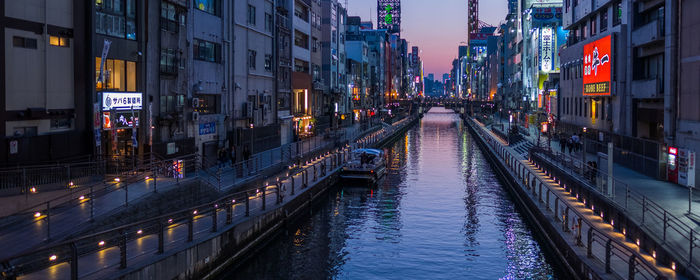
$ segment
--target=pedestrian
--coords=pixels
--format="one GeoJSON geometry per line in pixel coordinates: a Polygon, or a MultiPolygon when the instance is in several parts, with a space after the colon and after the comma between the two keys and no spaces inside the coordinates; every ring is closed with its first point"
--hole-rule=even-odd
{"type": "Polygon", "coordinates": [[[235,148],[235,146],[230,146],[229,148],[228,155],[231,163],[231,167],[234,167],[236,159],[235,148]]]}
{"type": "Polygon", "coordinates": [[[244,163],[245,164],[247,169],[248,169],[248,174],[250,174],[252,173],[251,166],[250,161],[249,163],[250,155],[250,151],[248,147],[246,146],[245,145],[243,153],[244,163]]]}
{"type": "Polygon", "coordinates": [[[578,148],[579,138],[577,134],[573,134],[571,138],[573,145],[574,151],[577,152],[578,152],[578,148]]]}
{"type": "Polygon", "coordinates": [[[219,168],[221,168],[225,166],[225,159],[224,148],[219,148],[217,157],[219,164],[219,168]]]}
{"type": "Polygon", "coordinates": [[[559,133],[559,137],[558,139],[560,146],[560,151],[563,153],[565,153],[566,147],[566,137],[563,133],[559,133]]]}
{"type": "Polygon", "coordinates": [[[573,138],[569,137],[566,141],[567,141],[567,146],[569,155],[571,155],[573,148],[573,138]]]}

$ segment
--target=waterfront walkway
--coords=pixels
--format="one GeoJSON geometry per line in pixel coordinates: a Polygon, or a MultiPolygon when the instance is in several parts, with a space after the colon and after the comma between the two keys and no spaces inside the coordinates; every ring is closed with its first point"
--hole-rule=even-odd
{"type": "MultiPolygon", "coordinates": [[[[680,218],[686,223],[697,231],[700,231],[700,198],[693,192],[689,210],[689,198],[691,194],[689,188],[668,182],[656,179],[644,174],[637,172],[619,164],[614,164],[613,169],[613,177],[616,184],[623,184],[632,190],[646,197],[652,202],[660,206],[667,211],[675,216],[680,218]]],[[[582,151],[574,152],[562,151],[560,143],[554,139],[548,145],[548,139],[541,135],[540,142],[540,147],[546,149],[550,149],[561,158],[565,158],[569,160],[578,161],[582,159],[582,151]]],[[[530,148],[536,146],[538,137],[536,128],[531,126],[529,130],[530,135],[521,134],[528,143],[519,143],[514,147],[520,152],[528,152],[530,148]]],[[[598,157],[596,154],[587,153],[586,157],[586,161],[596,161],[598,157]]],[[[599,173],[603,174],[607,174],[607,166],[598,166],[599,173]]],[[[507,120],[499,119],[500,122],[507,130],[508,124],[507,120]]],[[[619,199],[623,199],[625,196],[615,196],[619,199]]]]}
{"type": "Polygon", "coordinates": [[[556,180],[531,162],[515,147],[510,145],[479,122],[474,121],[475,130],[480,134],[502,163],[510,168],[509,172],[518,179],[523,186],[523,191],[527,193],[538,208],[556,228],[559,234],[566,240],[589,269],[602,276],[610,273],[621,278],[634,279],[635,274],[647,279],[659,277],[676,278],[675,271],[665,266],[657,264],[654,257],[641,251],[638,245],[628,240],[624,234],[616,231],[611,223],[606,222],[602,214],[596,213],[595,209],[587,207],[585,200],[581,201],[565,186],[560,185],[556,180]]]}
{"type": "MultiPolygon", "coordinates": [[[[234,180],[230,177],[238,174],[237,169],[226,167],[221,172],[229,175],[219,177],[223,183],[221,187],[223,200],[214,205],[214,210],[204,209],[192,213],[193,218],[191,222],[183,221],[181,213],[171,213],[175,219],[169,219],[165,231],[164,252],[177,252],[192,245],[186,240],[206,240],[231,227],[279,207],[281,200],[287,200],[302,195],[302,182],[317,182],[343,166],[340,161],[346,159],[350,148],[319,150],[337,144],[337,139],[323,139],[324,144],[303,149],[302,154],[312,155],[312,158],[303,158],[302,163],[293,170],[293,174],[289,174],[289,169],[285,168],[266,177],[269,181],[267,186],[245,191],[245,196],[235,188],[241,184],[251,181],[260,176],[260,172],[245,175],[234,180]],[[219,206],[225,204],[231,205],[230,210],[219,206]],[[223,212],[217,215],[204,211],[223,212]],[[226,211],[231,212],[231,218],[227,217],[226,211]],[[216,225],[220,225],[220,229],[216,229],[216,225]],[[231,202],[230,197],[236,197],[231,202]]],[[[65,279],[70,277],[71,271],[70,257],[52,244],[45,244],[41,236],[46,218],[42,216],[36,219],[32,226],[37,228],[35,237],[22,234],[22,227],[6,231],[0,238],[3,245],[9,246],[11,250],[3,250],[1,259],[29,250],[34,251],[30,256],[44,256],[29,262],[24,257],[11,260],[4,264],[12,266],[19,265],[19,273],[25,270],[34,271],[33,267],[46,267],[49,263],[48,268],[20,277],[22,279],[65,279]],[[14,243],[28,243],[22,246],[14,243]]],[[[102,234],[99,244],[93,244],[99,249],[79,254],[79,265],[78,275],[82,278],[102,279],[120,272],[120,238],[108,238],[110,234],[102,234]]],[[[130,240],[124,243],[129,263],[148,263],[160,258],[160,254],[151,254],[158,251],[158,236],[151,222],[123,235],[130,240]]],[[[405,125],[405,120],[378,130],[374,129],[359,131],[357,126],[347,129],[340,142],[349,140],[360,145],[369,145],[378,141],[396,130],[398,126],[405,125]]],[[[51,217],[53,226],[55,219],[60,219],[59,229],[51,228],[52,232],[69,234],[75,227],[84,224],[86,203],[79,207],[73,207],[69,210],[51,217]]],[[[110,196],[105,196],[94,199],[94,205],[99,205],[102,212],[113,214],[123,208],[123,197],[118,200],[110,196]]],[[[158,179],[158,191],[177,187],[177,182],[164,183],[165,179],[158,179]]],[[[153,178],[142,182],[144,193],[140,193],[142,199],[149,196],[153,178]]],[[[131,184],[129,191],[130,197],[133,189],[139,188],[137,184],[131,184]]],[[[269,167],[280,165],[273,160],[269,167]]],[[[180,179],[180,184],[187,182],[180,179]]],[[[116,191],[109,194],[120,194],[116,191]]],[[[199,179],[205,175],[200,173],[199,179]]]]}
{"type": "MultiPolygon", "coordinates": [[[[360,125],[344,128],[343,136],[339,139],[334,139],[317,136],[284,147],[266,151],[253,155],[249,161],[234,165],[226,164],[220,166],[215,164],[205,170],[199,169],[197,173],[191,172],[182,178],[170,177],[155,177],[149,173],[119,178],[119,181],[101,182],[92,187],[84,187],[61,192],[60,198],[49,197],[50,200],[37,203],[14,214],[0,219],[0,243],[3,247],[0,251],[0,260],[42,247],[48,246],[53,242],[59,241],[79,231],[88,229],[93,225],[93,221],[113,216],[133,205],[148,199],[157,193],[165,193],[190,184],[207,183],[220,192],[232,191],[247,183],[258,179],[267,173],[286,168],[289,160],[306,160],[311,156],[333,147],[336,143],[353,140],[366,132],[360,131],[360,125]]],[[[0,203],[10,203],[15,200],[27,200],[25,195],[0,198],[0,203]]],[[[185,165],[199,164],[194,156],[185,160],[185,165]]]]}

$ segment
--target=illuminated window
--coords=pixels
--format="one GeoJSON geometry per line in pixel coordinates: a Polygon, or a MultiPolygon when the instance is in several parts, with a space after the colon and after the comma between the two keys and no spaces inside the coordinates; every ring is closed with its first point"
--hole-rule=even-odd
{"type": "Polygon", "coordinates": [[[53,36],[49,36],[50,45],[64,47],[70,47],[70,39],[65,37],[53,36]]]}
{"type": "Polygon", "coordinates": [[[136,63],[129,61],[112,59],[108,59],[105,61],[102,81],[99,80],[101,63],[101,58],[97,56],[95,62],[96,72],[96,90],[103,90],[126,91],[136,91],[136,63]]]}
{"type": "Polygon", "coordinates": [[[220,14],[220,0],[194,0],[195,2],[195,7],[200,10],[211,14],[219,16],[220,14]]]}
{"type": "Polygon", "coordinates": [[[221,44],[206,41],[197,39],[194,39],[194,59],[199,60],[219,63],[221,60],[221,44]]]}

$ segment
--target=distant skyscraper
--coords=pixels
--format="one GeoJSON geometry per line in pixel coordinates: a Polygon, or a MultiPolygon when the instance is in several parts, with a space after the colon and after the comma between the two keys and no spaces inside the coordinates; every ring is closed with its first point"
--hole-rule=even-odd
{"type": "Polygon", "coordinates": [[[479,32],[479,20],[478,9],[479,1],[477,0],[468,0],[468,30],[469,34],[475,33],[479,32]]]}
{"type": "Polygon", "coordinates": [[[394,33],[399,34],[401,30],[401,5],[400,0],[378,0],[377,11],[378,16],[377,21],[378,25],[378,29],[386,29],[390,33],[394,33]]]}
{"type": "Polygon", "coordinates": [[[428,73],[428,78],[430,81],[434,81],[434,75],[435,74],[431,73],[429,75],[428,73]]]}
{"type": "Polygon", "coordinates": [[[458,56],[459,58],[467,56],[467,54],[468,46],[459,46],[458,49],[458,56]]]}

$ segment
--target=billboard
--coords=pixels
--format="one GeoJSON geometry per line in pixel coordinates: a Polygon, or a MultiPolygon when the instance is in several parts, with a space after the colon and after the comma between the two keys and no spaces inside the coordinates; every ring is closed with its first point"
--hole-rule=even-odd
{"type": "Polygon", "coordinates": [[[612,50],[612,35],[609,35],[600,39],[585,45],[583,54],[584,58],[583,73],[583,96],[611,96],[612,50]]]}
{"type": "Polygon", "coordinates": [[[553,30],[551,27],[547,27],[540,29],[540,39],[539,60],[540,71],[548,73],[554,70],[554,44],[555,46],[553,30]]]}
{"type": "Polygon", "coordinates": [[[378,16],[378,29],[386,29],[390,33],[400,33],[401,17],[401,7],[400,0],[377,0],[378,6],[377,10],[378,16]]]}

